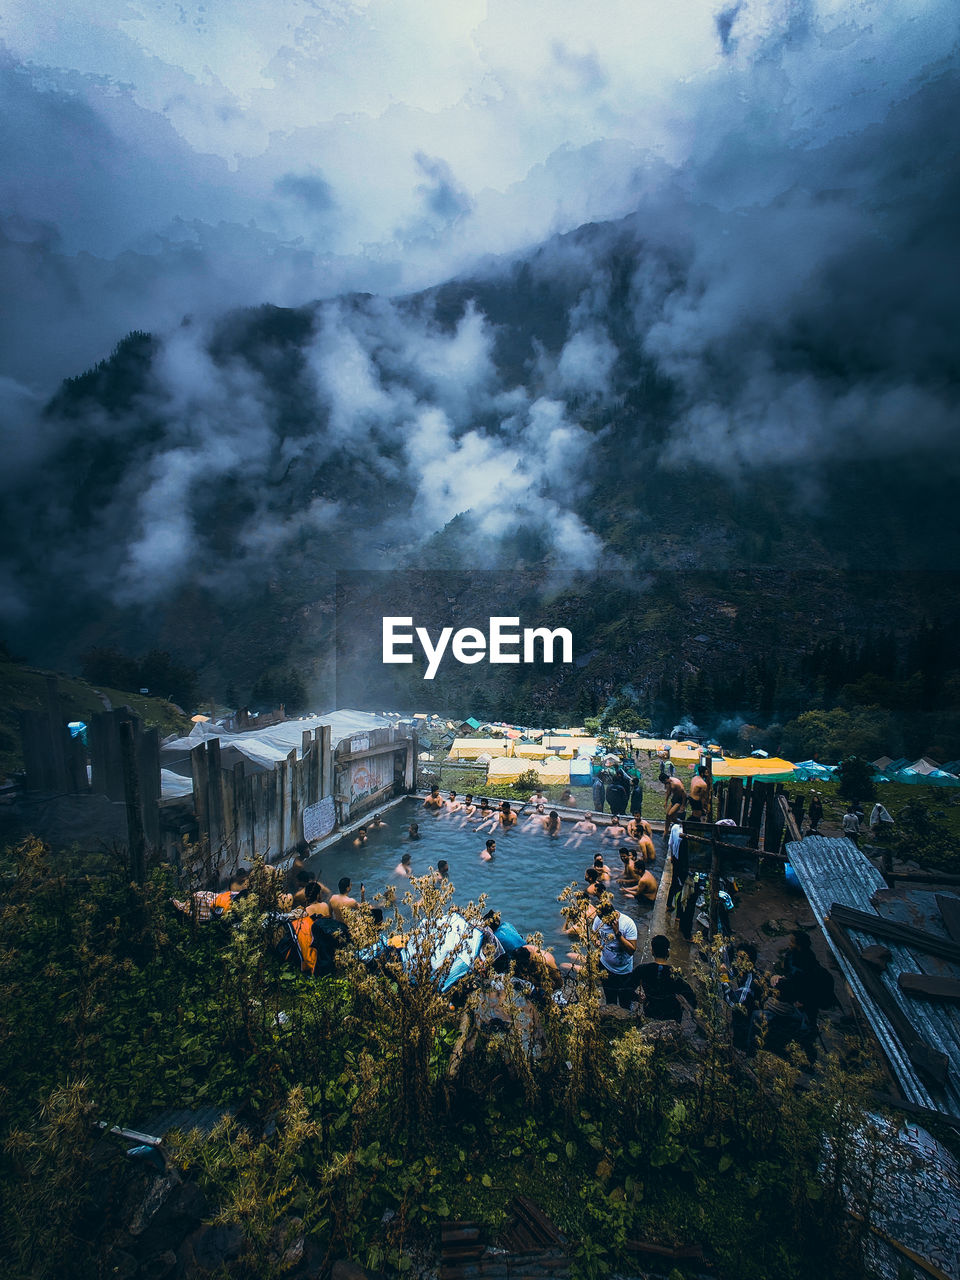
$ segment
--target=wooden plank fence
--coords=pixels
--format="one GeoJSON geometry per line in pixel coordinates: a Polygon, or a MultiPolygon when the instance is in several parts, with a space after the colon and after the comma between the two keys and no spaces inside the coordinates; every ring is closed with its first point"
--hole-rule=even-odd
{"type": "Polygon", "coordinates": [[[333,792],[333,757],[329,725],[302,733],[302,756],[294,750],[271,771],[249,772],[243,760],[228,770],[222,767],[219,739],[211,739],[194,747],[190,753],[195,810],[200,840],[208,844],[211,866],[217,868],[251,863],[258,854],[270,862],[296,848],[302,838],[303,811],[333,792]]]}

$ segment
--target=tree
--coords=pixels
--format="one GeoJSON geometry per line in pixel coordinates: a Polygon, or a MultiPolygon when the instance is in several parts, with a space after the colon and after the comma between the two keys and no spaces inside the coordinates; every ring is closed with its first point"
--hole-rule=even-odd
{"type": "Polygon", "coordinates": [[[869,800],[874,798],[876,793],[873,777],[874,769],[868,761],[854,755],[846,757],[840,761],[837,774],[838,784],[838,793],[845,798],[850,799],[869,800]]]}

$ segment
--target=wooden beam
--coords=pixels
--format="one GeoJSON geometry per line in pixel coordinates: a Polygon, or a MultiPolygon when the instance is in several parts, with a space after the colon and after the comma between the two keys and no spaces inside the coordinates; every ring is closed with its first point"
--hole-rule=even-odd
{"type": "Polygon", "coordinates": [[[877,937],[889,940],[953,962],[960,962],[960,943],[941,938],[927,931],[884,918],[876,914],[864,912],[839,903],[832,903],[829,915],[838,925],[859,930],[877,937]]]}
{"type": "Polygon", "coordinates": [[[960,898],[952,896],[937,894],[936,901],[946,929],[952,939],[960,945],[960,898]]]}
{"type": "Polygon", "coordinates": [[[919,999],[930,999],[941,1000],[953,1003],[960,1003],[960,981],[955,978],[909,972],[901,972],[897,979],[899,988],[906,994],[919,999]]]}
{"type": "Polygon", "coordinates": [[[857,974],[864,987],[893,1029],[911,1063],[921,1075],[939,1085],[943,1085],[948,1075],[949,1062],[945,1054],[931,1046],[920,1036],[894,998],[893,994],[885,987],[876,973],[863,959],[856,946],[831,915],[823,922],[829,934],[857,974]]]}

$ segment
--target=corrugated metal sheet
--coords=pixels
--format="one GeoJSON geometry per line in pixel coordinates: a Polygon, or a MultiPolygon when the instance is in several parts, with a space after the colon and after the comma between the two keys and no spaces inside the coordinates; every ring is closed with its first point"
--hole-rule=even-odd
{"type": "MultiPolygon", "coordinates": [[[[921,1080],[881,1010],[864,988],[852,967],[824,931],[825,939],[883,1048],[905,1098],[913,1103],[960,1118],[960,1007],[940,1001],[910,999],[900,990],[896,979],[901,972],[937,973],[960,978],[960,966],[930,956],[914,948],[850,928],[849,937],[861,949],[880,940],[892,956],[880,980],[916,1030],[931,1047],[945,1054],[950,1065],[947,1080],[941,1088],[921,1080]]],[[[891,920],[912,923],[949,937],[933,918],[929,891],[903,886],[892,894],[880,873],[849,839],[813,836],[786,845],[787,854],[821,929],[832,903],[840,903],[891,920]],[[880,896],[875,907],[870,898],[879,892],[880,896]]]]}

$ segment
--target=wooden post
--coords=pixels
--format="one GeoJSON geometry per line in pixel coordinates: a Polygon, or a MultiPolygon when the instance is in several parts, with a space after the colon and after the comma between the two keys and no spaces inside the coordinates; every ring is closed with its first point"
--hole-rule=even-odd
{"type": "Polygon", "coordinates": [[[70,789],[67,767],[64,737],[66,732],[59,697],[58,681],[56,675],[48,675],[45,681],[46,714],[48,723],[48,746],[52,779],[52,789],[62,794],[70,789]]]}
{"type": "Polygon", "coordinates": [[[224,843],[223,834],[223,808],[221,756],[220,740],[214,737],[207,740],[207,817],[211,854],[215,856],[218,868],[221,864],[224,843]]]}
{"type": "Polygon", "coordinates": [[[706,814],[706,821],[713,822],[714,816],[712,760],[711,755],[707,751],[704,766],[705,772],[704,776],[708,786],[706,814]]]}
{"type": "Polygon", "coordinates": [[[719,897],[719,853],[717,845],[716,828],[713,824],[710,831],[711,844],[711,862],[709,888],[709,937],[711,941],[716,937],[718,923],[719,897]]]}
{"type": "Polygon", "coordinates": [[[132,873],[137,884],[144,884],[146,877],[146,846],[142,815],[135,733],[134,726],[128,719],[119,724],[120,750],[123,774],[128,834],[128,843],[132,873]]]}
{"type": "Polygon", "coordinates": [[[197,816],[199,839],[202,846],[205,842],[209,846],[210,827],[209,823],[208,766],[205,742],[201,742],[190,751],[195,812],[197,816]]]}
{"type": "Polygon", "coordinates": [[[322,748],[320,767],[320,777],[321,783],[319,799],[322,799],[334,793],[334,757],[331,739],[331,728],[328,724],[319,729],[322,748]]]}

